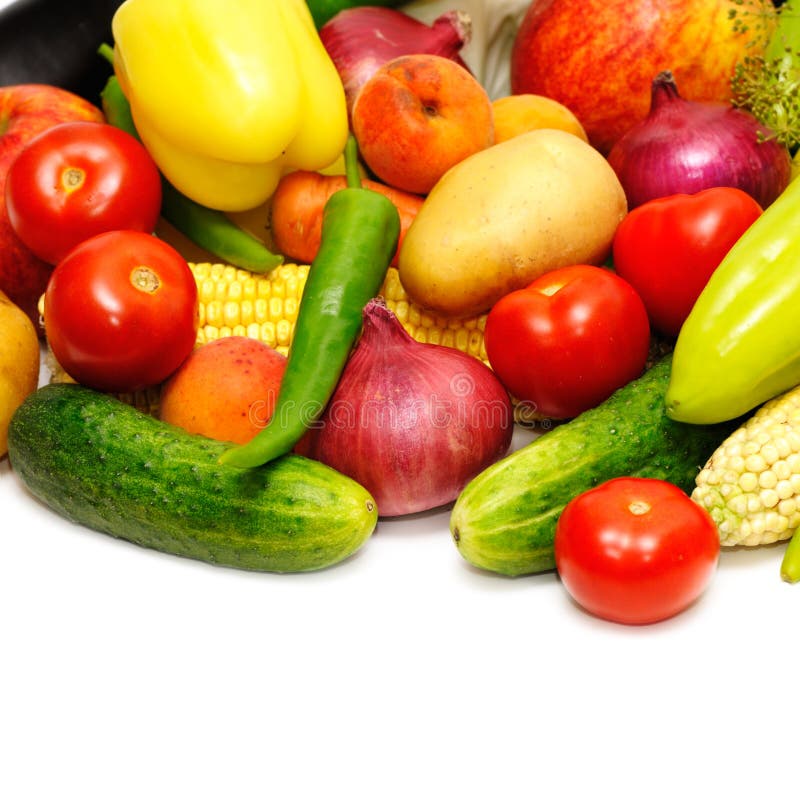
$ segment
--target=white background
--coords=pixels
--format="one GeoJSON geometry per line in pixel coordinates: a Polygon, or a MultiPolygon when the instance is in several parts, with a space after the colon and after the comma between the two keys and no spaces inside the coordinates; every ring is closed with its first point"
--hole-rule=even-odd
{"type": "Polygon", "coordinates": [[[796,796],[796,734],[800,588],[781,583],[778,572],[783,546],[724,553],[714,583],[698,604],[671,621],[638,629],[592,619],[572,604],[553,573],[511,580],[473,570],[460,557],[448,534],[448,510],[380,524],[370,542],[351,560],[324,572],[294,576],[243,573],[151,552],[63,521],[26,494],[4,459],[0,467],[0,793],[3,800],[117,800],[295,798],[663,798],[796,796]]]}
{"type": "Polygon", "coordinates": [[[646,627],[621,627],[592,618],[573,605],[554,573],[511,580],[475,570],[461,558],[449,536],[448,509],[380,523],[365,547],[347,562],[313,575],[276,575],[241,572],[149,551],[64,521],[28,495],[4,459],[0,465],[0,798],[114,800],[149,798],[419,798],[612,797],[616,798],[773,797],[796,794],[794,724],[796,718],[800,589],[781,582],[778,571],[784,545],[724,553],[711,588],[693,608],[669,621],[646,627]]]}

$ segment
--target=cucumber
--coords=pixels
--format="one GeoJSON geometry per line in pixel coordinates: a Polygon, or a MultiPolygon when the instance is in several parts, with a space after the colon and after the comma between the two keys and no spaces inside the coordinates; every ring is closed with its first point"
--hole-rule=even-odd
{"type": "Polygon", "coordinates": [[[219,465],[216,460],[230,444],[194,435],[145,414],[111,396],[72,384],[49,384],[30,395],[13,416],[9,430],[9,458],[15,472],[33,495],[69,520],[149,548],[210,563],[244,569],[277,572],[300,572],[327,567],[350,556],[368,539],[378,522],[375,499],[358,483],[321,463],[291,454],[261,468],[244,470],[219,465]]]}
{"type": "Polygon", "coordinates": [[[658,478],[675,484],[688,493],[694,485],[695,476],[716,448],[737,426],[730,422],[702,426],[675,422],[666,416],[664,398],[669,379],[672,354],[665,356],[638,379],[623,387],[600,405],[551,430],[483,471],[463,489],[451,510],[450,531],[458,550],[469,563],[482,569],[511,576],[543,572],[555,568],[553,547],[556,523],[564,506],[575,496],[614,477],[631,476],[658,478]]]}

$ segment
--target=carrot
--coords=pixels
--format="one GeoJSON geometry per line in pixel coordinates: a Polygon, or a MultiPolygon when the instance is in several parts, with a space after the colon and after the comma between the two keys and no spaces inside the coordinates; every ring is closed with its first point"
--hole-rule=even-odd
{"type": "MultiPolygon", "coordinates": [[[[323,211],[326,201],[336,190],[346,187],[346,178],[340,175],[324,175],[317,172],[297,170],[282,177],[273,195],[270,206],[270,228],[275,248],[285,256],[299,263],[311,264],[320,246],[323,211]]],[[[407,230],[423,202],[423,197],[400,190],[365,178],[361,184],[388,197],[397,207],[401,223],[401,228],[397,250],[391,264],[397,266],[397,253],[407,230]]]]}

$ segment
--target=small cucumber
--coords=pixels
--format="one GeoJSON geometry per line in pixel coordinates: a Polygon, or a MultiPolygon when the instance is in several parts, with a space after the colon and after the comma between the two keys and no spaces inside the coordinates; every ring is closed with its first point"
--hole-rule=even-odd
{"type": "Polygon", "coordinates": [[[97,530],[160,551],[242,569],[282,572],[299,572],[323,568],[347,558],[367,540],[377,524],[376,502],[361,485],[321,463],[291,454],[261,468],[244,470],[218,465],[218,458],[229,444],[193,435],[151,417],[111,396],[72,384],[51,384],[38,389],[17,409],[9,428],[9,455],[12,467],[30,492],[64,517],[97,530]]]}
{"type": "Polygon", "coordinates": [[[622,388],[597,407],[552,430],[486,469],[468,484],[457,499],[451,512],[450,527],[452,536],[463,557],[475,567],[511,576],[543,572],[555,568],[553,546],[556,524],[563,508],[573,497],[612,478],[624,476],[652,477],[670,481],[689,493],[702,466],[717,447],[737,426],[732,422],[702,426],[675,422],[666,417],[664,397],[669,380],[671,361],[669,354],[631,383],[622,388]]]}

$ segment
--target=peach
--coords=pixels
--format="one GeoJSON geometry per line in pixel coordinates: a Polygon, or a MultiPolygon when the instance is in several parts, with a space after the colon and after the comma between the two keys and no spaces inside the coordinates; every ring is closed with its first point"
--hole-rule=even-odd
{"type": "Polygon", "coordinates": [[[378,69],[362,87],[356,98],[352,113],[353,132],[366,165],[379,179],[393,187],[417,194],[427,194],[447,170],[467,157],[494,144],[494,131],[492,105],[487,93],[478,81],[467,69],[448,58],[427,54],[413,54],[391,60],[378,69]]]}
{"type": "Polygon", "coordinates": [[[578,118],[564,105],[548,97],[534,94],[518,94],[498,98],[493,101],[494,126],[496,144],[525,132],[545,128],[562,130],[577,136],[588,143],[588,137],[578,118]]]}
{"type": "Polygon", "coordinates": [[[162,386],[160,400],[160,416],[162,420],[181,427],[190,432],[238,444],[246,443],[265,426],[272,414],[287,360],[285,356],[258,340],[243,336],[229,336],[211,341],[196,348],[182,365],[162,386]]]}

